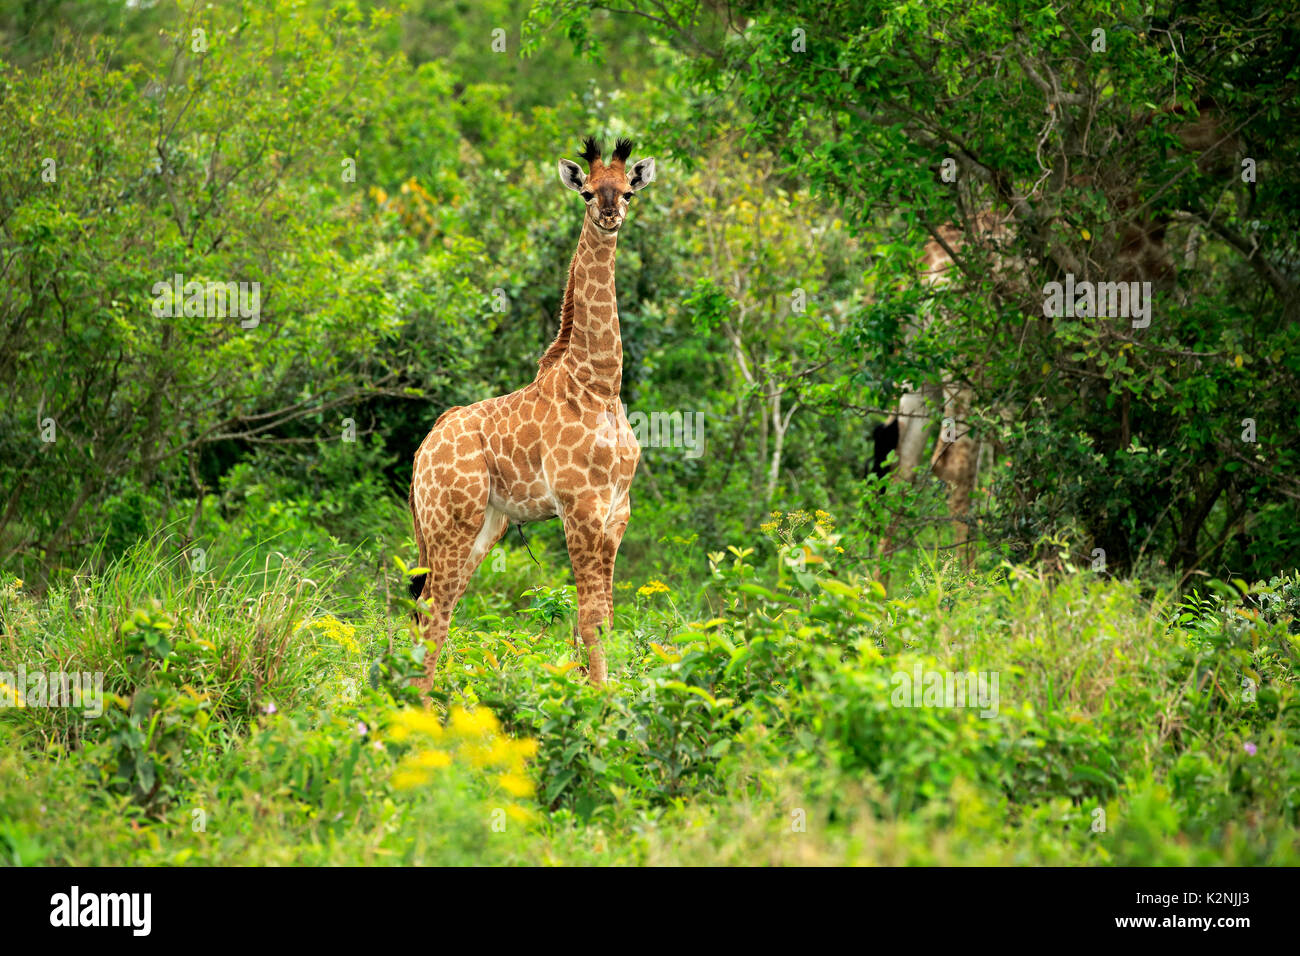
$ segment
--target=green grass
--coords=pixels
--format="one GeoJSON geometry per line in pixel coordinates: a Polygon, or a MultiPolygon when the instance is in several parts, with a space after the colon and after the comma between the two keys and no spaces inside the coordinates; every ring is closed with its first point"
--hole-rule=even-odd
{"type": "Polygon", "coordinates": [[[280,541],[219,554],[200,572],[164,538],[135,547],[97,575],[75,577],[38,599],[12,579],[1,587],[0,670],[102,671],[107,703],[96,720],[68,708],[0,708],[0,859],[9,865],[282,864],[1296,864],[1300,757],[1289,742],[1297,721],[1295,671],[1300,584],[1294,576],[1255,586],[1248,602],[1229,590],[1185,601],[1146,583],[1004,566],[973,575],[923,561],[888,591],[847,564],[834,535],[821,528],[805,538],[807,562],[769,559],[762,545],[704,557],[677,538],[651,584],[635,570],[620,572],[608,688],[591,688],[577,675],[564,555],[535,545],[540,567],[519,547],[490,557],[461,606],[428,711],[416,701],[408,678],[422,669],[397,571],[378,573],[356,549],[315,547],[302,559],[280,541]],[[898,706],[900,673],[996,673],[996,716],[951,706],[898,706]]]}

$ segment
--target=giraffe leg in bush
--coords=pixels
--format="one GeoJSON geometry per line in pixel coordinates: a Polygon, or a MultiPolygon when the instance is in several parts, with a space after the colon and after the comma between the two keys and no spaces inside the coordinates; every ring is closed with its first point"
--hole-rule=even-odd
{"type": "Polygon", "coordinates": [[[603,622],[606,626],[612,629],[613,623],[613,576],[616,557],[630,518],[630,501],[625,497],[608,522],[603,540],[601,574],[603,599],[605,608],[603,622]]]}
{"type": "Polygon", "coordinates": [[[500,540],[507,526],[507,517],[488,503],[490,481],[482,455],[473,453],[473,442],[464,442],[455,416],[449,414],[440,421],[417,454],[411,493],[411,501],[418,545],[429,570],[423,577],[420,595],[428,609],[420,623],[421,637],[427,648],[425,661],[426,675],[419,685],[427,694],[455,607],[483,556],[500,540]],[[465,454],[456,454],[458,446],[465,454]],[[456,481],[449,480],[454,471],[456,481]]]}
{"type": "Polygon", "coordinates": [[[564,514],[565,535],[578,596],[578,631],[587,650],[589,680],[595,684],[604,684],[607,674],[602,635],[609,613],[605,572],[605,514],[598,503],[586,502],[564,514]]]}

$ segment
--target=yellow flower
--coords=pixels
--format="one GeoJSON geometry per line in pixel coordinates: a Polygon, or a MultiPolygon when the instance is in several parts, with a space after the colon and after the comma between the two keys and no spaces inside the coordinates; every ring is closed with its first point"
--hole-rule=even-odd
{"type": "Polygon", "coordinates": [[[638,589],[637,593],[641,596],[650,596],[657,593],[669,593],[670,589],[666,584],[656,579],[652,579],[638,589]]]}
{"type": "Polygon", "coordinates": [[[528,759],[537,753],[537,741],[530,739],[522,739],[518,740],[503,736],[492,737],[491,744],[486,746],[478,745],[461,747],[461,754],[476,767],[502,767],[517,773],[522,773],[528,759]]]}
{"type": "Polygon", "coordinates": [[[427,772],[406,770],[399,770],[393,773],[392,782],[394,787],[400,790],[408,790],[427,783],[431,777],[427,772]]]}
{"type": "Polygon", "coordinates": [[[509,804],[505,808],[507,814],[520,822],[529,823],[533,822],[536,818],[534,813],[527,808],[516,804],[509,804]]]}
{"type": "Polygon", "coordinates": [[[536,755],[538,751],[538,743],[535,739],[529,738],[514,740],[514,745],[519,755],[524,759],[530,759],[536,755]]]}
{"type": "Polygon", "coordinates": [[[16,687],[0,681],[0,705],[16,707],[25,707],[25,700],[20,690],[16,687]]]}
{"type": "Polygon", "coordinates": [[[410,731],[406,728],[402,726],[393,726],[386,732],[386,738],[391,741],[398,743],[403,742],[408,739],[410,735],[410,731]]]}
{"type": "Polygon", "coordinates": [[[479,707],[472,711],[462,707],[454,707],[451,713],[451,726],[456,732],[464,735],[487,736],[497,733],[500,728],[497,720],[490,710],[484,707],[479,707]]]}
{"type": "Polygon", "coordinates": [[[410,758],[409,762],[413,767],[428,768],[439,768],[449,766],[452,762],[452,755],[443,750],[430,749],[419,753],[410,758]]]}
{"type": "Polygon", "coordinates": [[[351,653],[358,655],[362,653],[361,648],[354,638],[356,630],[355,626],[344,623],[331,615],[327,615],[309,622],[299,622],[295,630],[305,627],[315,627],[324,633],[326,637],[340,644],[351,653]]]}
{"type": "Polygon", "coordinates": [[[390,739],[400,742],[406,739],[413,733],[435,738],[442,736],[444,729],[436,715],[422,708],[407,708],[397,713],[389,730],[388,735],[390,739]]]}
{"type": "Polygon", "coordinates": [[[416,749],[405,756],[390,779],[396,789],[406,790],[429,783],[432,778],[431,771],[458,763],[478,768],[496,768],[495,781],[515,797],[532,796],[535,788],[525,773],[527,761],[538,753],[538,742],[532,739],[515,739],[501,733],[499,721],[487,707],[452,707],[448,724],[445,728],[433,713],[420,708],[409,708],[394,715],[387,730],[388,740],[400,742],[417,735],[440,740],[440,746],[416,749]]]}
{"type": "Polygon", "coordinates": [[[524,797],[533,796],[534,788],[532,781],[521,774],[511,772],[498,775],[498,782],[507,792],[516,797],[524,797]]]}

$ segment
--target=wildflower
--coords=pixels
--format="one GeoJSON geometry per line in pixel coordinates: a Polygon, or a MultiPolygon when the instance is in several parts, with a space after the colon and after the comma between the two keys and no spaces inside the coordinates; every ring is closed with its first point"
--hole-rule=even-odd
{"type": "Polygon", "coordinates": [[[499,725],[494,715],[487,708],[479,707],[472,711],[462,707],[454,707],[451,714],[451,725],[454,730],[463,735],[489,736],[499,731],[499,725]]]}
{"type": "Polygon", "coordinates": [[[341,645],[350,653],[360,655],[362,651],[360,646],[355,639],[356,628],[339,620],[331,615],[325,616],[309,622],[300,622],[298,627],[315,627],[324,633],[326,637],[341,645]]]}
{"type": "Polygon", "coordinates": [[[412,733],[435,738],[443,735],[444,729],[437,716],[421,708],[407,708],[397,714],[388,732],[388,737],[397,742],[405,741],[412,733]]]}
{"type": "Polygon", "coordinates": [[[407,770],[399,770],[394,772],[392,779],[393,786],[400,790],[412,789],[429,781],[430,775],[426,772],[407,770]]]}
{"type": "Polygon", "coordinates": [[[666,584],[656,579],[652,579],[637,590],[639,596],[647,597],[657,593],[669,593],[670,589],[666,584]]]}
{"type": "Polygon", "coordinates": [[[272,702],[262,706],[262,712],[265,714],[272,715],[276,714],[278,710],[275,704],[272,702]]]}
{"type": "Polygon", "coordinates": [[[1246,742],[1244,745],[1245,752],[1250,756],[1255,756],[1257,752],[1257,746],[1252,742],[1246,742]]]}
{"type": "Polygon", "coordinates": [[[528,797],[534,793],[533,783],[530,779],[518,773],[508,772],[498,776],[498,782],[507,792],[516,797],[528,797]]]}
{"type": "Polygon", "coordinates": [[[451,754],[441,750],[429,749],[420,752],[409,759],[410,765],[422,768],[439,768],[449,766],[452,761],[451,754]]]}
{"type": "Polygon", "coordinates": [[[366,736],[368,732],[368,725],[364,722],[357,722],[356,729],[359,736],[366,736]]]}
{"type": "Polygon", "coordinates": [[[8,684],[0,680],[0,707],[4,706],[25,707],[25,701],[21,692],[17,687],[8,684]]]}
{"type": "Polygon", "coordinates": [[[527,808],[516,804],[508,804],[505,808],[507,814],[518,821],[525,823],[533,822],[535,818],[534,814],[527,808]]]}
{"type": "Polygon", "coordinates": [[[766,522],[760,525],[760,530],[765,534],[771,534],[777,530],[778,523],[774,521],[766,522]]]}
{"type": "Polygon", "coordinates": [[[535,755],[537,748],[537,742],[531,739],[517,740],[507,737],[499,736],[493,738],[490,746],[466,748],[465,752],[470,761],[477,766],[496,766],[508,768],[521,773],[527,759],[535,755]]]}

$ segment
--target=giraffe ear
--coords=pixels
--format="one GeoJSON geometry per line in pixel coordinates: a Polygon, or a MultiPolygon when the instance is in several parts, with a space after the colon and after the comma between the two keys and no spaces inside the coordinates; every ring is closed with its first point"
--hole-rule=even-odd
{"type": "Polygon", "coordinates": [[[580,191],[585,183],[586,177],[581,168],[577,163],[561,158],[558,164],[559,177],[563,185],[572,190],[580,191]]]}
{"type": "Polygon", "coordinates": [[[644,158],[635,163],[628,172],[627,177],[630,189],[635,192],[644,187],[655,179],[655,160],[651,158],[644,158]]]}

